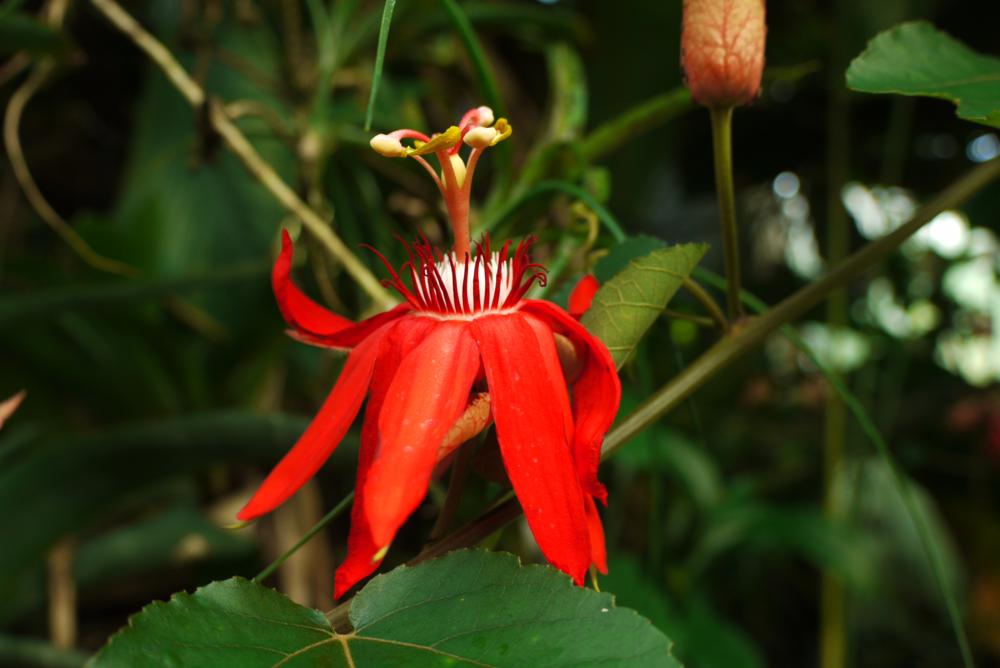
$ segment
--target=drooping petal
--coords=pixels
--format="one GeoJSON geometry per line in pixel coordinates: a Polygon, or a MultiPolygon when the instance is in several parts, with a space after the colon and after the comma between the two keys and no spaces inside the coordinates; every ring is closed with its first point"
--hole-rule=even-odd
{"type": "Polygon", "coordinates": [[[584,492],[584,501],[590,544],[591,561],[599,572],[606,575],[608,571],[607,564],[605,537],[603,525],[593,498],[588,494],[584,492]]]}
{"type": "Polygon", "coordinates": [[[339,598],[359,581],[373,572],[380,564],[384,555],[379,555],[381,546],[376,544],[372,537],[367,517],[364,511],[365,487],[367,476],[378,447],[378,419],[388,390],[402,359],[419,344],[433,321],[425,318],[408,318],[392,329],[383,341],[381,351],[373,375],[362,429],[358,468],[355,488],[356,494],[352,509],[347,557],[336,570],[334,598],[339,598]]]}
{"type": "Polygon", "coordinates": [[[600,286],[598,280],[592,274],[587,274],[581,278],[571,292],[568,303],[568,311],[571,316],[578,319],[590,308],[594,297],[600,286]]]}
{"type": "Polygon", "coordinates": [[[564,383],[561,372],[553,377],[539,348],[538,341],[531,326],[520,313],[481,317],[471,322],[471,330],[479,345],[491,396],[499,443],[507,472],[539,547],[549,561],[581,585],[590,561],[590,546],[581,487],[576,474],[563,420],[552,408],[552,397],[557,395],[564,383]]]}
{"type": "Polygon", "coordinates": [[[352,321],[329,311],[304,294],[294,283],[290,277],[294,251],[294,245],[287,231],[283,229],[281,251],[272,269],[272,286],[278,306],[287,323],[299,331],[307,332],[315,336],[327,335],[339,331],[352,325],[352,321]]]}
{"type": "Polygon", "coordinates": [[[574,424],[569,395],[564,379],[563,367],[560,361],[557,348],[552,329],[547,323],[531,315],[524,315],[523,319],[531,327],[538,344],[538,350],[544,365],[545,374],[551,379],[555,379],[551,386],[552,393],[548,398],[549,405],[548,409],[555,412],[563,422],[564,437],[567,444],[573,443],[574,424]]]}
{"type": "Polygon", "coordinates": [[[380,546],[388,546],[399,527],[425,497],[442,441],[466,407],[473,382],[480,366],[478,350],[464,321],[437,321],[420,345],[404,358],[388,390],[379,418],[379,446],[365,484],[365,510],[374,540],[380,546]]]}
{"type": "Polygon", "coordinates": [[[621,387],[615,364],[605,345],[572,317],[553,303],[539,300],[525,300],[523,310],[540,317],[558,332],[572,341],[581,359],[582,369],[572,388],[572,401],[575,424],[573,450],[577,468],[583,489],[606,504],[607,492],[597,478],[601,449],[604,437],[617,415],[621,396],[621,387]]]}
{"type": "Polygon", "coordinates": [[[300,330],[291,329],[287,331],[288,335],[295,339],[313,346],[340,350],[353,348],[379,328],[408,314],[413,309],[407,304],[401,304],[388,311],[376,315],[333,333],[322,335],[316,335],[300,330]]]}
{"type": "Polygon", "coordinates": [[[375,332],[359,344],[351,353],[336,383],[316,416],[294,446],[272,471],[254,495],[237,516],[242,521],[251,520],[276,508],[291,496],[320,469],[339,444],[354,419],[366,394],[383,338],[392,324],[375,332]]]}
{"type": "Polygon", "coordinates": [[[288,333],[298,340],[317,346],[341,349],[353,347],[383,325],[399,317],[410,310],[410,306],[403,305],[358,323],[330,312],[302,292],[291,279],[294,246],[287,231],[282,229],[282,249],[272,269],[272,286],[279,309],[291,329],[288,333]]]}

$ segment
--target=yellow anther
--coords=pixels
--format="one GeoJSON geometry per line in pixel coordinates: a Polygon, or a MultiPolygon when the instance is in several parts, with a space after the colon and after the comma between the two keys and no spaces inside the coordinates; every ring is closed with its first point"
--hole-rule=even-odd
{"type": "Polygon", "coordinates": [[[372,559],[372,563],[376,563],[382,560],[386,555],[388,551],[389,547],[388,545],[382,548],[376,552],[372,559]]]}
{"type": "Polygon", "coordinates": [[[492,145],[494,141],[499,134],[496,129],[489,127],[476,127],[469,130],[464,137],[464,143],[476,149],[482,149],[492,145]]]}

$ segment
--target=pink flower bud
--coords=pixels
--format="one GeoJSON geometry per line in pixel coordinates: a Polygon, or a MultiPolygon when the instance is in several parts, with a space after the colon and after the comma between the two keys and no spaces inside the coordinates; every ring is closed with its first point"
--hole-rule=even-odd
{"type": "Polygon", "coordinates": [[[708,107],[723,108],[745,104],[753,100],[758,94],[764,62],[765,38],[766,33],[764,0],[684,0],[681,45],[681,57],[687,85],[695,101],[708,107]]]}

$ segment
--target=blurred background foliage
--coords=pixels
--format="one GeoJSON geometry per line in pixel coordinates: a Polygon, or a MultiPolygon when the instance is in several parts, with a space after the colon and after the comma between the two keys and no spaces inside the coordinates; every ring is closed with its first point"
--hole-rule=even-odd
{"type": "MultiPolygon", "coordinates": [[[[0,168],[0,398],[27,389],[26,401],[0,432],[0,664],[75,665],[147,601],[235,574],[250,577],[292,544],[353,486],[355,459],[350,438],[316,480],[281,511],[240,532],[224,529],[267,468],[289,447],[335,379],[342,359],[287,339],[266,278],[281,226],[299,236],[299,281],[329,307],[352,316],[364,315],[368,299],[223,145],[200,110],[192,110],[157,68],[86,2],[72,3],[61,31],[38,20],[41,2],[0,2],[0,96],[7,105],[41,61],[54,67],[17,129],[24,156],[44,197],[96,251],[135,268],[127,278],[92,269],[44,224],[25,198],[7,159],[0,168]],[[55,650],[48,642],[60,606],[76,612],[75,649],[55,650]]],[[[955,646],[933,577],[896,489],[857,426],[848,425],[845,463],[835,479],[849,517],[832,525],[822,513],[822,425],[826,385],[809,361],[778,334],[761,350],[737,363],[605,464],[610,573],[600,586],[649,618],[676,642],[675,653],[690,666],[811,665],[817,657],[819,572],[830,573],[847,588],[851,666],[955,666],[955,646]]],[[[579,188],[613,213],[629,235],[713,244],[704,266],[721,269],[707,114],[687,101],[678,64],[680,1],[611,3],[594,0],[471,0],[457,5],[475,30],[493,81],[482,78],[448,2],[398,0],[371,130],[445,128],[465,109],[487,101],[512,120],[516,135],[480,167],[475,225],[500,237],[537,233],[554,300],[618,243],[569,187],[579,188]]],[[[904,19],[927,18],[981,52],[995,51],[995,7],[942,0],[805,0],[770,4],[766,81],[759,102],[736,114],[734,137],[746,286],[771,304],[822,271],[830,211],[846,211],[852,248],[897,226],[917,204],[971,166],[1000,154],[997,134],[955,118],[947,103],[843,94],[843,68],[875,33],[904,19]]],[[[888,262],[850,288],[850,326],[830,328],[819,311],[796,326],[823,361],[845,375],[912,481],[984,665],[1000,664],[1000,389],[997,187],[993,188],[929,225],[888,262]]],[[[415,165],[381,158],[368,149],[364,126],[382,3],[363,0],[143,0],[125,6],[169,48],[209,93],[223,100],[257,150],[353,249],[364,242],[399,260],[397,234],[446,240],[437,194],[415,165]]],[[[685,319],[662,318],[623,371],[623,414],[676,373],[717,335],[685,319]]],[[[344,552],[347,524],[342,517],[268,581],[304,604],[329,609],[333,567],[344,552]]],[[[392,566],[417,553],[444,494],[436,486],[389,554],[392,566]]],[[[461,515],[471,519],[498,490],[485,480],[469,487],[461,515]]],[[[494,536],[496,545],[537,559],[524,526],[494,536]]],[[[671,308],[698,312],[683,294],[671,308]]],[[[378,273],[372,254],[358,250],[360,259],[378,273]]]]}

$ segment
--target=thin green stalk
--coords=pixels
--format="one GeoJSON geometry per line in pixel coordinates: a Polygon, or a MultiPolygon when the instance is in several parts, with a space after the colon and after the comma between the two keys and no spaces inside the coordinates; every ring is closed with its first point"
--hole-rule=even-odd
{"type": "Polygon", "coordinates": [[[352,491],[347,495],[311,528],[305,533],[301,539],[254,577],[251,581],[258,583],[272,575],[283,563],[327,526],[331,522],[344,512],[354,499],[356,493],[352,491]]]}
{"type": "Polygon", "coordinates": [[[450,528],[460,502],[470,468],[471,460],[474,451],[470,444],[466,443],[458,449],[453,463],[446,496],[437,519],[432,529],[429,539],[430,543],[440,540],[450,528]]]}
{"type": "Polygon", "coordinates": [[[738,232],[736,216],[732,161],[731,133],[733,108],[710,108],[712,129],[714,166],[723,244],[725,273],[728,285],[727,294],[727,310],[731,320],[738,320],[743,314],[740,299],[740,266],[738,232]]]}
{"type": "Polygon", "coordinates": [[[682,284],[686,291],[698,301],[708,313],[715,324],[724,331],[728,331],[730,326],[723,313],[713,297],[693,279],[689,277],[685,277],[682,284]]]}
{"type": "Polygon", "coordinates": [[[374,107],[382,75],[385,54],[393,12],[395,8],[396,0],[385,0],[380,26],[370,93],[366,114],[364,129],[367,131],[371,129],[374,111],[374,107]]]}
{"type": "Polygon", "coordinates": [[[591,209],[612,236],[615,241],[620,243],[626,240],[627,236],[611,213],[587,192],[581,188],[572,184],[561,181],[543,181],[522,195],[509,205],[494,218],[483,225],[483,229],[489,230],[511,218],[519,209],[530,201],[545,194],[553,192],[560,192],[571,196],[583,202],[587,207],[591,209]]]}
{"type": "MultiPolygon", "coordinates": [[[[842,74],[846,66],[842,49],[845,14],[843,0],[837,0],[833,5],[832,33],[830,40],[832,48],[828,85],[830,96],[827,112],[827,214],[826,218],[828,263],[833,266],[843,260],[849,252],[848,219],[839,194],[846,180],[849,162],[849,104],[842,74]]],[[[832,523],[839,523],[843,517],[842,499],[837,498],[835,481],[843,462],[846,436],[847,418],[844,404],[839,393],[828,391],[826,397],[823,442],[823,507],[826,518],[832,523]]],[[[847,655],[846,602],[843,584],[828,571],[821,574],[820,595],[820,668],[845,668],[847,655]]],[[[827,320],[830,327],[836,329],[846,326],[848,319],[848,296],[845,287],[832,291],[827,304],[827,320]]]]}

